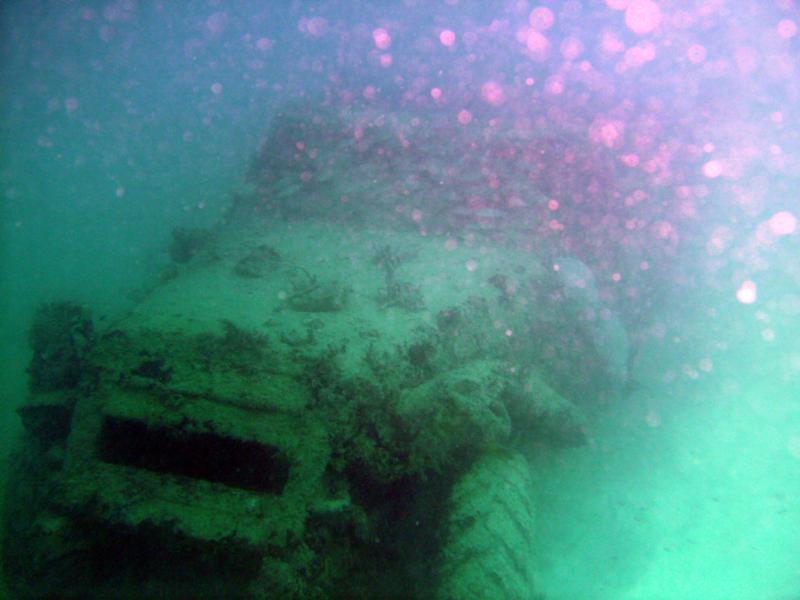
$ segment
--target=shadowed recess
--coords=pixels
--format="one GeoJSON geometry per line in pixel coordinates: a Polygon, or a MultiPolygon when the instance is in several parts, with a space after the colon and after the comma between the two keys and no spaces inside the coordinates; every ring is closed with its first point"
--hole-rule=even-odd
{"type": "Polygon", "coordinates": [[[289,477],[289,464],[277,448],[251,441],[240,440],[208,432],[191,432],[180,428],[152,427],[141,421],[106,416],[99,437],[99,457],[105,462],[208,481],[243,489],[281,495],[289,477]]]}

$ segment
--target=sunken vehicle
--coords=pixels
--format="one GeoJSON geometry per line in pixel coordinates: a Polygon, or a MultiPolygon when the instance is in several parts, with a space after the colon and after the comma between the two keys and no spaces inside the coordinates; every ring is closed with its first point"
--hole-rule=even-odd
{"type": "Polygon", "coordinates": [[[568,282],[550,267],[545,238],[534,236],[545,199],[519,161],[495,160],[497,147],[526,149],[538,140],[480,131],[466,156],[448,156],[433,140],[471,134],[446,124],[369,112],[313,113],[289,110],[277,118],[251,168],[248,186],[235,194],[224,218],[211,229],[176,229],[168,249],[171,263],[127,316],[100,327],[85,308],[69,302],[48,303],[38,311],[31,330],[30,392],[18,411],[26,429],[13,460],[4,515],[4,567],[17,598],[329,598],[536,599],[534,566],[536,505],[531,457],[586,443],[585,407],[614,393],[613,361],[586,315],[597,298],[569,293],[568,282]],[[504,184],[487,185],[487,169],[504,184]]]}

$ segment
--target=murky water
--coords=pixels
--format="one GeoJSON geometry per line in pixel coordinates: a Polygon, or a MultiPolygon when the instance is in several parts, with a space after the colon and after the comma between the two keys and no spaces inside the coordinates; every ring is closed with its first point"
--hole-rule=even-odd
{"type": "Polygon", "coordinates": [[[144,3],[120,0],[96,4],[8,3],[0,11],[3,152],[0,161],[2,249],[2,451],[8,502],[4,519],[4,569],[12,597],[123,597],[777,599],[800,598],[800,500],[800,383],[798,234],[800,15],[796,1],[666,0],[431,2],[144,3]]]}

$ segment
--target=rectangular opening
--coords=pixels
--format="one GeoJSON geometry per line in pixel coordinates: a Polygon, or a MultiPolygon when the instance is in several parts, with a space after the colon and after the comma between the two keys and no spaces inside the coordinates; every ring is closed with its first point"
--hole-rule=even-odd
{"type": "Polygon", "coordinates": [[[184,425],[174,427],[160,426],[152,427],[143,421],[106,416],[103,422],[98,442],[99,457],[105,462],[214,482],[237,488],[280,495],[289,478],[289,462],[279,449],[269,445],[227,437],[216,433],[190,430],[184,425]]]}

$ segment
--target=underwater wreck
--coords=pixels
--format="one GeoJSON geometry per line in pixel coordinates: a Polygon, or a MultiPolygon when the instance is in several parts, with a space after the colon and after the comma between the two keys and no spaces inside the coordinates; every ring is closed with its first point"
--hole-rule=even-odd
{"type": "Polygon", "coordinates": [[[464,127],[455,122],[376,112],[291,109],[277,116],[252,165],[248,189],[236,194],[225,217],[210,230],[176,230],[168,250],[172,260],[159,281],[125,318],[99,327],[86,309],[66,301],[42,306],[31,330],[30,394],[19,412],[26,429],[15,456],[4,516],[4,566],[18,598],[308,598],[537,599],[531,556],[535,553],[535,490],[529,459],[536,452],[586,443],[586,407],[615,393],[610,360],[586,316],[596,299],[569,293],[553,262],[546,222],[548,195],[526,157],[564,148],[519,124],[464,127]]]}

